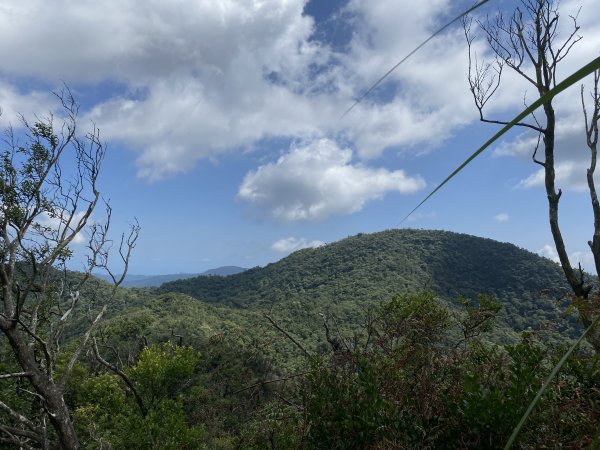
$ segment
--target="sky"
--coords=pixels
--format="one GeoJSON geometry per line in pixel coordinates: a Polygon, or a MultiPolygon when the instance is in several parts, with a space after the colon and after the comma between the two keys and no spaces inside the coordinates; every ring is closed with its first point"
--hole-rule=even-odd
{"type": "MultiPolygon", "coordinates": [[[[99,188],[113,208],[111,229],[116,237],[136,218],[143,228],[130,264],[130,274],[196,273],[222,265],[261,266],[278,260],[297,249],[322,245],[359,233],[406,227],[449,230],[510,242],[548,257],[556,258],[547,221],[547,203],[539,166],[530,161],[537,135],[517,128],[480,157],[405,221],[401,220],[446,176],[499,129],[496,125],[481,123],[467,83],[468,51],[462,27],[458,22],[421,49],[346,115],[342,115],[377,79],[445,23],[473,4],[467,1],[435,0],[420,2],[401,0],[150,0],[143,2],[132,0],[3,0],[0,4],[0,86],[1,126],[19,128],[18,113],[31,118],[60,110],[52,93],[67,84],[80,106],[78,128],[85,131],[97,126],[107,147],[99,188]]],[[[559,215],[571,260],[591,270],[593,261],[587,245],[594,228],[584,176],[590,157],[585,141],[578,85],[555,99],[557,114],[557,184],[563,191],[559,215]]],[[[600,54],[600,11],[591,0],[560,2],[559,40],[569,34],[576,14],[582,38],[559,65],[558,78],[562,79],[600,54]]],[[[490,118],[509,120],[535,98],[532,87],[505,69],[500,87],[484,111],[490,118]]],[[[514,11],[515,1],[491,0],[474,14],[480,19],[514,11]]],[[[482,62],[491,56],[481,33],[475,28],[473,47],[482,62]]],[[[72,267],[78,269],[83,245],[77,242],[72,267]]]]}

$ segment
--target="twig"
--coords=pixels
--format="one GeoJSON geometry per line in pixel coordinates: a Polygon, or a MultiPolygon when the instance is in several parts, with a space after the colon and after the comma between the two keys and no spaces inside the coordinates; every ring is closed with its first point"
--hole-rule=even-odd
{"type": "Polygon", "coordinates": [[[312,358],[312,355],[293,337],[286,331],[277,324],[269,315],[265,315],[265,318],[278,330],[294,343],[308,358],[312,358]]]}

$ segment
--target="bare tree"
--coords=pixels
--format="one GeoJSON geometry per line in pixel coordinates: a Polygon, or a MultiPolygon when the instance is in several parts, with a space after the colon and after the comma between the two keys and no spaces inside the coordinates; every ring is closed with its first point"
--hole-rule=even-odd
{"type": "Polygon", "coordinates": [[[122,236],[117,251],[124,269],[121,276],[114,276],[108,267],[109,250],[113,244],[108,235],[111,217],[111,207],[105,202],[105,218],[91,217],[102,202],[97,184],[105,149],[96,128],[81,138],[76,129],[78,106],[66,87],[57,96],[62,104],[62,116],[59,120],[50,115],[31,124],[21,116],[24,132],[17,133],[11,128],[7,129],[3,143],[6,149],[0,151],[0,329],[5,339],[0,338],[0,350],[10,350],[11,364],[0,365],[0,380],[14,380],[19,396],[31,398],[30,404],[38,405],[39,414],[21,410],[6,399],[0,400],[0,441],[21,448],[51,448],[78,449],[79,445],[69,410],[64,398],[65,387],[76,362],[88,344],[124,277],[139,231],[139,224],[135,223],[128,234],[122,236]],[[85,291],[93,269],[106,269],[114,283],[101,298],[89,298],[85,291]],[[71,245],[82,240],[87,241],[87,263],[82,275],[66,271],[66,262],[72,255],[71,245]],[[88,318],[87,329],[67,351],[61,348],[66,325],[77,315],[88,318]],[[1,374],[2,368],[12,366],[16,370],[1,374]],[[56,367],[59,355],[63,358],[58,371],[56,367]],[[85,303],[87,310],[81,313],[85,303]]]}
{"type": "MultiPolygon", "coordinates": [[[[556,4],[551,0],[522,0],[521,5],[508,20],[501,13],[494,18],[477,22],[494,56],[493,62],[481,63],[474,54],[473,45],[474,37],[471,31],[472,19],[464,20],[464,28],[469,50],[469,85],[482,122],[506,125],[508,121],[488,119],[484,114],[484,107],[497,91],[505,69],[511,70],[532,85],[540,98],[556,86],[556,74],[558,65],[581,38],[576,15],[570,16],[572,23],[571,31],[560,40],[558,31],[559,13],[556,4]]],[[[516,125],[535,131],[538,135],[538,141],[532,153],[532,160],[543,168],[548,207],[550,228],[561,266],[576,298],[575,302],[581,322],[587,327],[592,323],[593,316],[597,311],[598,294],[592,295],[592,286],[585,279],[581,264],[577,269],[571,265],[559,225],[559,202],[563,191],[555,186],[555,138],[556,116],[551,99],[543,104],[543,120],[532,114],[530,122],[521,122],[516,125]],[[543,149],[543,160],[537,157],[541,145],[543,149]]],[[[597,273],[600,274],[600,210],[593,178],[596,162],[596,149],[598,133],[598,75],[596,72],[592,95],[594,106],[592,115],[587,115],[582,91],[582,97],[588,144],[591,151],[591,162],[587,177],[594,213],[594,239],[589,243],[594,257],[597,273]]],[[[600,353],[600,331],[594,330],[588,336],[589,343],[600,353]]]]}

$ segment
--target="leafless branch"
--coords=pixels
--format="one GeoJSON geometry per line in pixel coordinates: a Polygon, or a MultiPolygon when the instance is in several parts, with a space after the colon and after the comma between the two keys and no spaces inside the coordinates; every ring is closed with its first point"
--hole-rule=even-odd
{"type": "Polygon", "coordinates": [[[245,387],[234,392],[230,395],[235,395],[253,388],[270,384],[275,383],[287,381],[295,378],[303,376],[309,373],[309,371],[304,371],[306,372],[299,373],[285,377],[274,379],[266,380],[262,380],[249,386],[245,387]]]}
{"type": "Polygon", "coordinates": [[[274,327],[283,334],[292,342],[309,358],[313,357],[312,356],[298,341],[285,330],[276,323],[269,315],[265,315],[265,317],[273,326],[274,327]]]}
{"type": "Polygon", "coordinates": [[[31,375],[30,373],[26,372],[18,372],[16,373],[2,374],[0,375],[0,379],[18,378],[27,377],[31,375]]]}
{"type": "Polygon", "coordinates": [[[103,365],[110,370],[119,376],[124,382],[133,394],[141,414],[145,417],[147,413],[147,410],[145,406],[142,398],[135,386],[131,380],[124,372],[114,365],[105,360],[100,354],[98,348],[97,343],[95,337],[93,340],[93,350],[95,358],[103,365]]]}
{"type": "Polygon", "coordinates": [[[9,415],[13,419],[18,422],[28,427],[30,429],[39,432],[39,429],[33,422],[23,415],[15,411],[10,407],[6,404],[0,400],[0,411],[2,411],[9,415]]]}

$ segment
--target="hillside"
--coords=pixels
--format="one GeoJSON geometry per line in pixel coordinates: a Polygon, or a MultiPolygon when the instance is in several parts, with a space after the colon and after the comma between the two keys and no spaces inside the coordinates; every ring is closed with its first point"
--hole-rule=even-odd
{"type": "MultiPolygon", "coordinates": [[[[359,234],[319,248],[300,250],[275,263],[227,277],[198,277],[166,283],[159,288],[159,292],[180,292],[210,303],[250,309],[270,309],[281,315],[287,323],[314,322],[319,313],[329,313],[339,318],[341,322],[357,320],[367,306],[386,300],[395,294],[414,292],[426,286],[451,305],[458,305],[458,297],[475,298],[481,293],[494,295],[503,308],[499,322],[516,331],[554,324],[566,331],[577,323],[573,320],[563,320],[564,305],[559,305],[559,299],[569,292],[561,268],[552,261],[512,245],[483,238],[443,231],[402,229],[370,234],[359,234]]],[[[302,334],[310,332],[304,329],[302,334]]]]}

